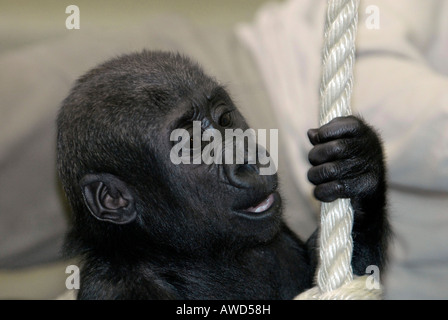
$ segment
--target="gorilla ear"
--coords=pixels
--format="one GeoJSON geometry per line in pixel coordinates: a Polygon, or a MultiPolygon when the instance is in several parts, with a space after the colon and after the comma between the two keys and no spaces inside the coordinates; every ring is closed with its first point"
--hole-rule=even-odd
{"type": "Polygon", "coordinates": [[[131,222],[135,219],[137,214],[135,208],[134,199],[128,187],[125,183],[115,176],[110,174],[87,174],[80,180],[80,184],[85,202],[93,216],[99,220],[111,222],[117,224],[126,224],[131,222]]]}

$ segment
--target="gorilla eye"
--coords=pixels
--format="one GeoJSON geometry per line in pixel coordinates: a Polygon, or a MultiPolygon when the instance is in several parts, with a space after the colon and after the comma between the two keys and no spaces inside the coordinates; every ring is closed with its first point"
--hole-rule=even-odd
{"type": "Polygon", "coordinates": [[[219,119],[219,125],[222,127],[229,127],[232,123],[232,119],[231,112],[225,112],[219,119]]]}

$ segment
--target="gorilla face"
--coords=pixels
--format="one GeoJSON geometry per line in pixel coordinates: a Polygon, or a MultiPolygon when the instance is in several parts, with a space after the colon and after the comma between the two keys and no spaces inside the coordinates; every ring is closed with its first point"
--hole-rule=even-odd
{"type": "Polygon", "coordinates": [[[81,247],[101,246],[105,236],[116,241],[116,248],[123,247],[123,243],[145,242],[153,248],[162,247],[180,251],[201,249],[245,246],[269,241],[278,233],[281,223],[281,200],[277,190],[277,175],[259,175],[260,163],[249,164],[246,158],[243,164],[228,163],[220,164],[174,164],[170,159],[170,153],[175,143],[169,139],[174,129],[184,129],[191,132],[193,121],[199,121],[202,130],[211,129],[218,130],[224,138],[226,129],[240,129],[244,131],[249,128],[244,118],[236,108],[225,89],[203,73],[199,66],[182,56],[169,53],[146,52],[124,56],[101,65],[80,79],[64,102],[58,118],[58,166],[61,179],[74,213],[72,237],[82,241],[81,247]]]}
{"type": "MultiPolygon", "coordinates": [[[[164,129],[160,130],[164,141],[158,145],[163,146],[161,157],[166,172],[166,178],[171,191],[175,194],[179,205],[178,211],[186,213],[188,220],[197,220],[201,221],[199,226],[204,225],[216,235],[221,233],[223,237],[237,237],[240,242],[243,238],[266,241],[271,238],[279,228],[280,208],[281,201],[277,191],[277,175],[259,175],[260,163],[252,164],[247,163],[247,158],[243,164],[230,163],[218,164],[213,163],[208,165],[202,162],[198,164],[173,164],[168,156],[173,143],[168,140],[173,129],[186,129],[192,137],[192,121],[200,121],[202,130],[216,129],[224,138],[226,129],[240,129],[244,131],[249,128],[244,118],[236,108],[229,96],[223,88],[215,84],[210,92],[205,88],[195,88],[195,97],[185,96],[181,103],[162,122],[164,129]]],[[[202,143],[199,147],[203,150],[206,143],[202,143]]],[[[223,149],[224,154],[226,150],[227,144],[223,149]]]]}

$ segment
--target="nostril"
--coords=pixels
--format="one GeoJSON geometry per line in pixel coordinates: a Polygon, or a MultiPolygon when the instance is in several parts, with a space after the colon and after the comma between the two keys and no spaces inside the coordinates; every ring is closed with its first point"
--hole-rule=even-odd
{"type": "Polygon", "coordinates": [[[259,170],[257,165],[253,164],[240,164],[238,165],[228,165],[224,166],[225,170],[224,170],[228,180],[231,185],[241,188],[250,188],[257,184],[257,179],[259,176],[259,170]]]}

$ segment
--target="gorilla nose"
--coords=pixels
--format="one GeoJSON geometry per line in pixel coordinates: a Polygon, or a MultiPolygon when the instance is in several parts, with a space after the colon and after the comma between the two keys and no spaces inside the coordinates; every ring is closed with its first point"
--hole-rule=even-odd
{"type": "Polygon", "coordinates": [[[259,180],[260,176],[259,167],[255,164],[243,163],[245,164],[234,164],[224,165],[224,171],[230,184],[236,187],[241,188],[251,188],[258,184],[259,184],[259,180]]]}

